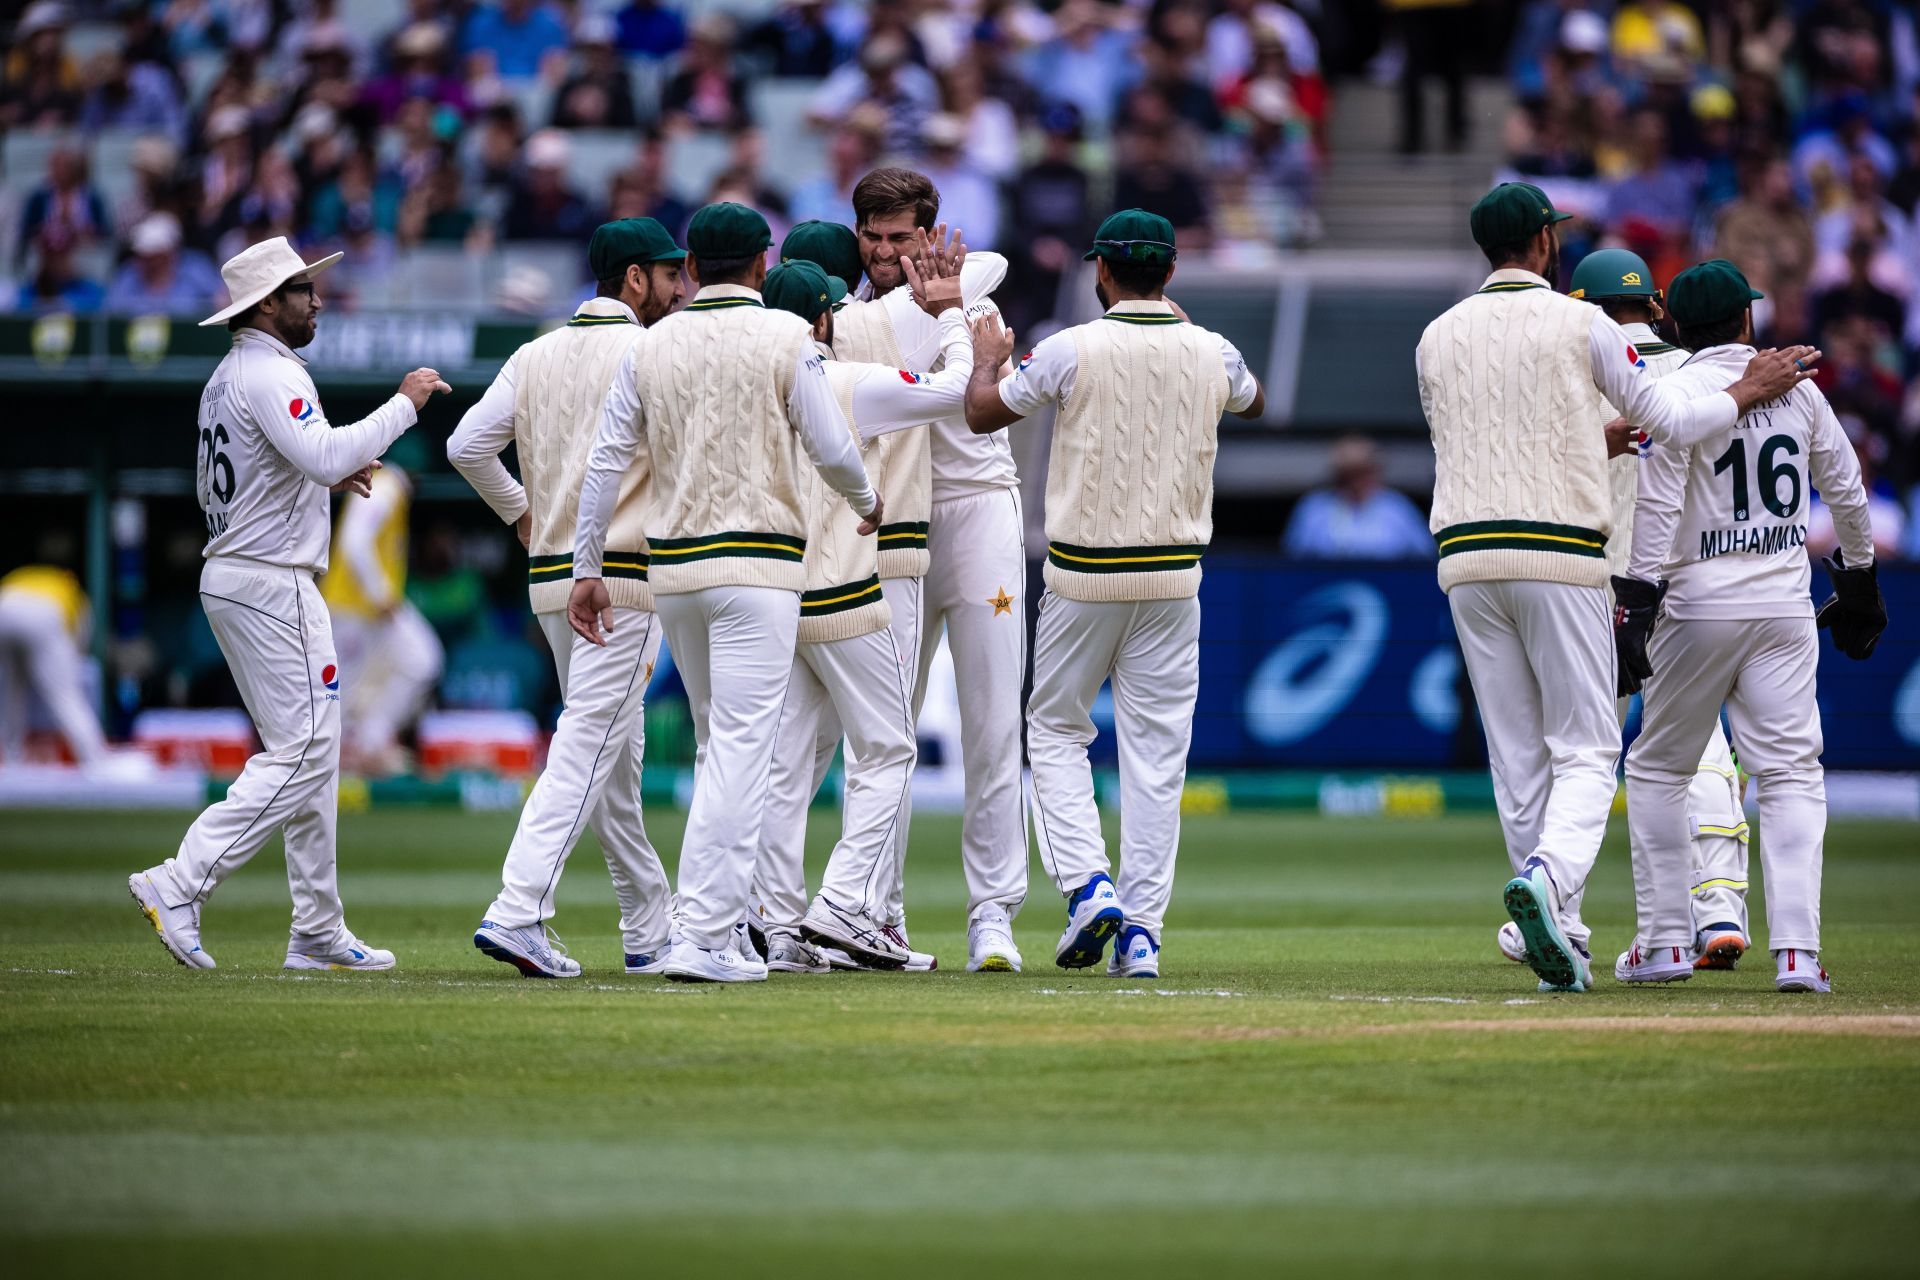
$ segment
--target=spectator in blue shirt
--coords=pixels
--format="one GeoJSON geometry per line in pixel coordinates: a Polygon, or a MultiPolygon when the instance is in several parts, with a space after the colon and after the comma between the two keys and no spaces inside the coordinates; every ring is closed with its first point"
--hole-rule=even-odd
{"type": "Polygon", "coordinates": [[[153,212],[134,227],[129,240],[132,255],[115,276],[109,295],[110,310],[128,315],[201,313],[214,302],[223,287],[221,279],[209,260],[196,252],[181,252],[182,234],[180,224],[171,212],[153,212]]]}
{"type": "Polygon", "coordinates": [[[57,312],[93,313],[101,308],[106,294],[100,285],[81,276],[71,260],[75,242],[72,233],[60,224],[48,223],[36,239],[38,261],[36,273],[22,284],[15,303],[16,309],[41,314],[57,312]]]}
{"type": "Polygon", "coordinates": [[[530,0],[500,0],[499,5],[476,8],[466,22],[461,47],[465,54],[480,52],[491,54],[498,74],[506,79],[528,79],[540,74],[543,61],[551,55],[564,55],[569,43],[568,31],[549,9],[530,0]]]}
{"type": "Polygon", "coordinates": [[[1431,559],[1436,552],[1426,519],[1406,496],[1381,484],[1379,463],[1372,443],[1364,437],[1350,436],[1335,444],[1332,454],[1332,486],[1308,493],[1297,505],[1284,535],[1283,548],[1288,556],[1300,559],[1345,559],[1366,560],[1431,559]]]}
{"type": "Polygon", "coordinates": [[[663,60],[678,52],[686,43],[686,31],[683,17],[677,9],[653,0],[631,0],[616,16],[618,46],[623,53],[663,60]]]}
{"type": "Polygon", "coordinates": [[[88,181],[86,160],[82,153],[72,146],[55,147],[48,155],[46,182],[29,194],[22,211],[16,259],[24,256],[27,246],[39,236],[44,228],[56,228],[63,233],[67,244],[77,246],[102,236],[109,225],[104,202],[88,181]]]}
{"type": "Polygon", "coordinates": [[[1617,226],[1628,218],[1639,218],[1671,236],[1689,229],[1697,207],[1699,191],[1697,176],[1689,167],[1675,160],[1670,153],[1666,120],[1656,108],[1642,108],[1631,118],[1635,169],[1615,182],[1608,193],[1605,212],[1606,225],[1617,226]]]}
{"type": "Polygon", "coordinates": [[[1142,77],[1142,65],[1133,52],[1134,35],[1105,25],[1104,6],[1087,0],[1070,0],[1055,14],[1057,36],[1025,55],[1025,77],[1036,92],[1070,103],[1096,131],[1103,131],[1123,93],[1142,77]]]}

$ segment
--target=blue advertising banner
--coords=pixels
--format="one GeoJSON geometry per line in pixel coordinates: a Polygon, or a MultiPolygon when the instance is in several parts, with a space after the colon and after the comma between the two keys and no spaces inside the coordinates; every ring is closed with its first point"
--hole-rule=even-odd
{"type": "MultiPolygon", "coordinates": [[[[1289,767],[1483,768],[1484,753],[1474,723],[1460,723],[1464,682],[1445,598],[1429,565],[1287,565],[1260,556],[1209,556],[1202,588],[1201,679],[1191,758],[1194,769],[1289,767]]],[[[1847,660],[1822,636],[1819,690],[1829,769],[1920,769],[1920,571],[1889,566],[1880,576],[1892,624],[1871,660],[1847,660]]],[[[1102,731],[1094,755],[1113,760],[1110,711],[1105,694],[1094,716],[1102,731]]],[[[1830,593],[1823,572],[1814,572],[1816,598],[1830,593]]]]}

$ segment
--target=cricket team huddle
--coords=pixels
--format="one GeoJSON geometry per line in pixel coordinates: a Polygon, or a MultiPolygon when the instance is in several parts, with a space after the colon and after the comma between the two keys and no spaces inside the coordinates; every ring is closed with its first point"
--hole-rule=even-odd
{"type": "MultiPolygon", "coordinates": [[[[586,248],[596,296],[510,358],[447,442],[448,458],[526,548],[531,608],[552,649],[566,704],[472,943],[530,978],[581,974],[550,928],[561,870],[585,828],[599,837],[618,902],[626,974],[731,983],[842,969],[920,972],[938,963],[909,942],[903,891],[917,717],[942,635],[952,655],[961,719],[969,971],[1020,971],[1012,924],[1027,895],[1029,832],[1066,913],[1054,963],[1128,979],[1159,977],[1198,677],[1200,567],[1212,532],[1212,474],[1221,416],[1262,417],[1266,395],[1231,342],[1192,322],[1166,292],[1177,259],[1173,225],[1141,208],[1113,213],[1087,247],[1103,315],[1049,336],[1020,358],[991,297],[1007,266],[940,222],[939,192],[923,173],[892,167],[871,171],[852,190],[852,224],[802,222],[775,248],[765,218],[743,204],[711,203],[692,216],[683,245],[648,217],[604,223],[586,248]],[[640,813],[644,695],[664,642],[685,684],[695,725],[696,770],[675,883],[670,883],[640,813]],[[1006,429],[1050,407],[1055,413],[1045,490],[1045,586],[1028,652],[1021,496],[1006,429]],[[1120,850],[1108,858],[1088,756],[1096,695],[1109,683],[1119,752],[1120,850]],[[811,895],[803,862],[808,807],[838,752],[846,769],[838,839],[811,895]]],[[[1498,945],[1554,991],[1592,988],[1581,896],[1613,802],[1626,695],[1644,692],[1644,728],[1627,762],[1639,933],[1614,970],[1623,982],[1668,981],[1734,963],[1751,945],[1745,910],[1747,832],[1733,754],[1758,781],[1769,925],[1782,990],[1828,990],[1818,956],[1819,867],[1825,820],[1805,532],[1806,500],[1817,486],[1840,534],[1832,598],[1817,617],[1851,657],[1866,657],[1884,626],[1860,475],[1830,410],[1808,379],[1816,350],[1753,351],[1746,280],[1724,261],[1684,271],[1662,296],[1630,253],[1590,254],[1566,298],[1553,291],[1558,213],[1536,187],[1503,183],[1474,207],[1471,227],[1494,269],[1485,286],[1432,323],[1416,357],[1437,457],[1433,525],[1451,611],[1481,704],[1512,873],[1498,945]],[[1654,334],[1664,305],[1692,359],[1654,334]]],[[[264,746],[166,861],[129,878],[132,897],[177,962],[208,969],[200,909],[221,880],[282,832],[294,907],[288,969],[391,969],[396,959],[346,929],[334,871],[342,672],[315,577],[327,570],[329,490],[366,494],[381,455],[446,383],[424,368],[360,423],[330,427],[302,359],[325,304],[315,282],[340,254],[309,263],[279,238],[250,247],[225,264],[233,345],[200,399],[198,489],[209,532],[201,600],[264,746]]]]}

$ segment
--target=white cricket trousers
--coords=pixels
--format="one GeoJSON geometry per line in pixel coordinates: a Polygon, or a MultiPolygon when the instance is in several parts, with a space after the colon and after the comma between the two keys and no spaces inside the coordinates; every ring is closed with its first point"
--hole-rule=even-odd
{"type": "Polygon", "coordinates": [[[678,920],[683,937],[704,949],[719,949],[731,943],[733,927],[744,918],[761,839],[771,768],[796,645],[800,593],[755,586],[719,586],[686,593],[656,594],[656,605],[669,647],[688,694],[696,735],[696,776],[679,864],[678,920]]]}
{"type": "Polygon", "coordinates": [[[342,690],[345,745],[365,756],[375,754],[393,746],[401,731],[420,714],[444,667],[444,651],[431,626],[411,602],[402,600],[386,618],[366,618],[343,612],[332,619],[339,662],[346,675],[342,690]]]}
{"type": "Polygon", "coordinates": [[[1826,820],[1821,724],[1815,696],[1817,659],[1815,626],[1812,618],[1665,621],[1655,631],[1648,651],[1654,670],[1643,691],[1643,728],[1627,759],[1628,805],[1640,939],[1647,947],[1693,945],[1689,887],[1690,859],[1687,795],[1698,760],[1724,702],[1732,737],[1757,788],[1770,950],[1795,949],[1819,952],[1820,890],[1826,820]]]}
{"type": "MultiPolygon", "coordinates": [[[[916,689],[922,628],[923,580],[917,576],[882,580],[881,587],[890,611],[889,630],[902,661],[909,690],[910,722],[916,725],[922,696],[916,689]]],[[[883,923],[905,928],[904,885],[905,856],[912,806],[910,767],[892,833],[889,855],[891,870],[886,880],[886,893],[873,912],[883,923]]],[[[813,743],[811,790],[807,794],[809,803],[830,771],[836,750],[841,746],[843,731],[836,716],[824,716],[813,743]]],[[[800,749],[796,738],[791,742],[784,738],[779,752],[800,749]]],[[[757,875],[755,897],[760,897],[763,884],[757,875]]],[[[917,728],[913,734],[916,765],[918,742],[917,728]]],[[[762,858],[768,853],[763,843],[762,858]]]]}
{"type": "Polygon", "coordinates": [[[820,892],[839,906],[884,918],[896,878],[895,831],[917,751],[905,664],[891,631],[884,629],[854,638],[797,645],[766,797],[766,812],[754,882],[768,931],[797,932],[807,906],[804,858],[808,806],[819,785],[814,766],[821,746],[830,754],[844,727],[848,747],[841,834],[826,867],[820,892]]]}
{"type": "Polygon", "coordinates": [[[1449,603],[1487,740],[1494,791],[1511,865],[1516,874],[1530,856],[1542,859],[1562,896],[1561,926],[1571,942],[1586,950],[1590,933],[1578,914],[1585,886],[1597,858],[1617,786],[1615,770],[1621,736],[1614,709],[1615,657],[1606,589],[1533,581],[1501,581],[1458,584],[1449,591],[1449,603]]]}
{"type": "Polygon", "coordinates": [[[584,825],[591,826],[600,842],[615,890],[625,951],[648,955],[663,946],[668,935],[670,890],[663,867],[645,831],[641,803],[645,693],[661,646],[662,628],[654,612],[618,607],[604,648],[574,634],[564,612],[535,615],[550,646],[565,695],[565,705],[549,747],[546,766],[529,794],[505,861],[502,891],[485,918],[511,927],[538,926],[553,917],[557,882],[584,825]]]}
{"type": "Polygon", "coordinates": [[[56,602],[22,591],[13,591],[0,598],[0,674],[5,674],[0,693],[7,701],[0,729],[5,735],[5,755],[17,758],[25,738],[27,691],[36,691],[80,766],[97,763],[108,754],[102,727],[85,691],[82,674],[82,655],[62,610],[56,602]]]}
{"type": "MultiPolygon", "coordinates": [[[[1748,827],[1744,815],[1741,783],[1735,759],[1716,715],[1713,730],[1688,790],[1688,817],[1693,836],[1693,914],[1696,932],[1716,924],[1736,924],[1742,936],[1748,936],[1746,903],[1748,860],[1748,827]]],[[[1624,728],[1630,713],[1631,697],[1616,700],[1617,719],[1624,728]]]]}
{"type": "Polygon", "coordinates": [[[1034,649],[1034,683],[1028,711],[1028,748],[1032,771],[1035,824],[1043,867],[1063,896],[1078,890],[1098,873],[1110,873],[1087,749],[1097,734],[1089,714],[1102,683],[1111,679],[1121,787],[1121,858],[1116,890],[1128,924],[1143,926],[1158,940],[1171,897],[1180,832],[1180,812],[1198,683],[1199,602],[1196,598],[1108,603],[1075,602],[1048,591],[1042,595],[1034,649]]]}
{"type": "Polygon", "coordinates": [[[336,831],[340,726],[339,675],[328,612],[311,572],[237,557],[215,557],[205,562],[200,581],[201,602],[264,749],[251,757],[223,799],[202,811],[156,879],[170,906],[207,900],[220,883],[257,853],[276,832],[283,832],[295,938],[331,941],[344,922],[336,875],[336,831]]]}
{"type": "MultiPolygon", "coordinates": [[[[1027,890],[1027,834],[1023,810],[1020,699],[1026,665],[1026,625],[1023,600],[1026,566],[1019,490],[1006,488],[932,503],[929,525],[929,570],[922,584],[924,609],[914,693],[916,721],[924,700],[928,675],[944,628],[954,665],[960,714],[964,796],[962,856],[969,892],[969,918],[992,904],[1015,916],[1027,890]]],[[[904,853],[906,829],[902,823],[900,848],[904,853]]]]}

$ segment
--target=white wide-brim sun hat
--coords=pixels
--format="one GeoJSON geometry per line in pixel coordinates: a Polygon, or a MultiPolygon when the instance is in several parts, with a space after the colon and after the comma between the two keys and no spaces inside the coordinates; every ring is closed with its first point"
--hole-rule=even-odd
{"type": "Polygon", "coordinates": [[[285,237],[275,237],[248,247],[222,265],[221,274],[232,302],[229,306],[199,323],[203,327],[222,324],[253,306],[296,277],[313,278],[343,258],[343,252],[336,252],[312,263],[305,262],[285,237]]]}

